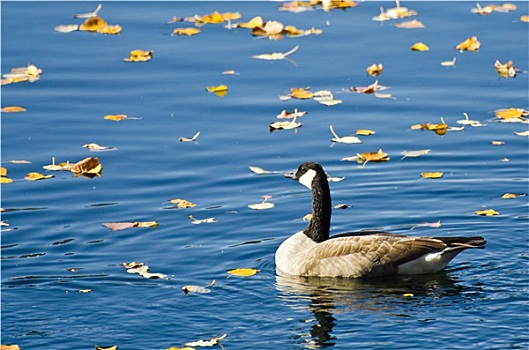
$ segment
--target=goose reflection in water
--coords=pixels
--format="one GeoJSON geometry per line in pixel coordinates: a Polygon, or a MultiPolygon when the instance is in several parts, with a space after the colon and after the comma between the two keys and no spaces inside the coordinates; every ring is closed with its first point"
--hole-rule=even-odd
{"type": "MultiPolygon", "coordinates": [[[[418,308],[430,307],[439,308],[480,292],[479,287],[474,286],[470,287],[461,286],[455,278],[444,272],[433,275],[415,276],[392,276],[383,278],[363,279],[333,278],[287,276],[276,276],[276,287],[279,297],[284,304],[296,312],[304,312],[309,311],[313,314],[314,318],[298,321],[303,325],[295,324],[293,329],[296,333],[291,339],[300,339],[302,348],[313,349],[333,347],[339,341],[332,331],[336,326],[340,332],[353,332],[358,333],[359,344],[366,345],[378,343],[376,339],[371,339],[370,334],[360,334],[364,332],[372,332],[369,327],[365,327],[365,323],[370,323],[374,319],[381,320],[378,316],[371,318],[369,314],[384,314],[389,317],[413,317],[418,308]],[[351,318],[364,326],[346,330],[340,329],[340,323],[334,315],[344,313],[357,313],[351,318]],[[308,334],[304,324],[313,323],[308,334]],[[470,288],[476,293],[468,293],[470,288]]],[[[297,321],[295,316],[289,320],[297,321]]]]}

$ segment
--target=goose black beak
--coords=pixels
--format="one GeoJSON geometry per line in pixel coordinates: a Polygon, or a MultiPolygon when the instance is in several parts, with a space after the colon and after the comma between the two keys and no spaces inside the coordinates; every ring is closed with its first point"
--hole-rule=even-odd
{"type": "Polygon", "coordinates": [[[294,180],[297,180],[296,176],[297,170],[298,169],[294,169],[294,170],[287,172],[284,173],[284,176],[290,178],[294,180]]]}

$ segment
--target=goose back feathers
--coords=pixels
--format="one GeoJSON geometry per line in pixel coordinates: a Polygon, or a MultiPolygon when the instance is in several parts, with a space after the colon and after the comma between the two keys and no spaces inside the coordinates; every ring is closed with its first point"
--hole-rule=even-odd
{"type": "Polygon", "coordinates": [[[379,232],[349,232],[330,237],[331,201],[329,186],[326,175],[321,165],[313,162],[302,163],[297,170],[287,175],[311,189],[312,193],[312,218],[306,229],[295,234],[283,242],[278,249],[275,256],[276,266],[279,274],[285,274],[302,276],[351,277],[357,278],[361,277],[400,274],[414,274],[435,273],[445,268],[450,261],[463,250],[471,248],[484,248],[486,241],[481,237],[418,237],[379,232]]]}

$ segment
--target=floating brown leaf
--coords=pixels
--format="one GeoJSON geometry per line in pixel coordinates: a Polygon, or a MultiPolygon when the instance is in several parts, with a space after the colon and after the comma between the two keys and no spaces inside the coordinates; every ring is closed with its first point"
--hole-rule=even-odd
{"type": "Polygon", "coordinates": [[[171,202],[169,203],[175,204],[176,207],[181,208],[191,208],[196,206],[196,204],[188,201],[184,199],[172,199],[168,201],[171,202]]]}
{"type": "Polygon", "coordinates": [[[95,16],[96,17],[91,17],[87,19],[84,23],[79,26],[79,30],[82,31],[95,32],[103,34],[119,34],[122,30],[121,26],[117,25],[108,25],[101,17],[95,16]]]}
{"type": "Polygon", "coordinates": [[[381,64],[374,64],[370,66],[366,68],[366,70],[369,75],[377,77],[375,76],[377,76],[381,73],[383,69],[383,65],[381,64]]]}
{"type": "Polygon", "coordinates": [[[76,176],[82,175],[90,177],[93,176],[101,176],[102,166],[99,161],[98,157],[88,157],[72,165],[70,171],[76,176]]]}

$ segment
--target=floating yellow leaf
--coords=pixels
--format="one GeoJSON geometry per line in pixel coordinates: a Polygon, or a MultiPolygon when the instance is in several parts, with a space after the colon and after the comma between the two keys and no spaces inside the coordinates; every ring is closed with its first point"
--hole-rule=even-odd
{"type": "Polygon", "coordinates": [[[192,347],[187,347],[188,346],[184,347],[171,347],[166,350],[196,350],[196,349],[192,347]]]}
{"type": "Polygon", "coordinates": [[[291,88],[291,92],[289,96],[290,96],[297,99],[310,99],[314,97],[314,93],[310,91],[309,90],[308,86],[307,88],[291,88]]]}
{"type": "Polygon", "coordinates": [[[529,130],[525,130],[527,131],[519,132],[514,132],[514,134],[518,136],[529,137],[529,130]]]}
{"type": "Polygon", "coordinates": [[[194,207],[197,205],[184,199],[172,199],[168,201],[171,202],[169,203],[175,204],[176,207],[181,208],[189,208],[194,207]]]}
{"type": "Polygon", "coordinates": [[[491,142],[493,146],[494,145],[503,145],[506,143],[502,141],[500,141],[495,140],[491,142]]]}
{"type": "Polygon", "coordinates": [[[420,174],[422,178],[435,179],[441,178],[444,174],[443,172],[423,172],[420,174]]]}
{"type": "Polygon", "coordinates": [[[225,21],[232,20],[236,20],[242,18],[241,14],[237,12],[233,13],[228,12],[221,14],[223,18],[225,21]]]}
{"type": "Polygon", "coordinates": [[[503,64],[498,60],[497,59],[494,65],[496,71],[500,77],[505,78],[510,78],[508,77],[515,78],[516,76],[517,68],[514,66],[512,61],[508,61],[507,63],[503,64]]]}
{"type": "Polygon", "coordinates": [[[116,115],[108,115],[104,116],[104,119],[109,120],[116,121],[120,121],[128,118],[128,116],[123,114],[120,114],[116,115]]]}
{"type": "Polygon", "coordinates": [[[58,25],[54,27],[54,30],[58,32],[64,33],[68,33],[79,30],[79,25],[75,24],[70,24],[72,25],[58,25]]]}
{"type": "Polygon", "coordinates": [[[0,167],[0,176],[3,177],[7,176],[7,169],[4,167],[0,167]]]}
{"type": "Polygon", "coordinates": [[[95,16],[96,17],[91,17],[87,19],[84,23],[79,26],[79,30],[83,31],[94,32],[105,34],[119,34],[122,30],[121,26],[117,25],[111,26],[106,23],[101,17],[95,16]]]}
{"type": "Polygon", "coordinates": [[[493,209],[486,209],[488,210],[483,210],[475,211],[475,214],[482,216],[490,216],[499,215],[499,212],[497,212],[493,209]]]}
{"type": "Polygon", "coordinates": [[[43,169],[52,171],[63,170],[69,170],[69,168],[67,169],[65,169],[63,165],[59,164],[60,165],[55,164],[55,157],[52,157],[52,164],[50,165],[43,166],[43,169]]]}
{"type": "Polygon", "coordinates": [[[125,58],[124,61],[129,62],[145,62],[149,61],[152,57],[153,53],[154,52],[150,50],[148,51],[140,50],[136,50],[130,51],[129,58],[125,58]]]}
{"type": "Polygon", "coordinates": [[[98,157],[88,157],[76,163],[71,165],[70,171],[76,176],[82,175],[90,177],[95,176],[101,176],[102,166],[99,161],[98,157]]]}
{"type": "Polygon", "coordinates": [[[507,108],[509,109],[504,109],[496,110],[494,115],[498,118],[503,119],[508,119],[521,118],[529,115],[529,111],[523,110],[525,109],[507,108]]]}
{"type": "Polygon", "coordinates": [[[461,52],[466,50],[469,51],[478,51],[480,47],[481,43],[478,40],[476,36],[473,36],[458,44],[455,48],[461,52]]]}
{"type": "Polygon", "coordinates": [[[377,77],[375,76],[377,76],[381,73],[383,69],[383,65],[381,64],[374,64],[370,66],[366,69],[366,70],[369,75],[377,77]]]}
{"type": "Polygon", "coordinates": [[[376,152],[365,152],[361,154],[357,154],[357,161],[358,163],[362,163],[362,167],[363,167],[369,162],[380,162],[389,161],[391,157],[388,157],[387,153],[383,152],[382,149],[378,149],[380,150],[376,152]]]}
{"type": "Polygon", "coordinates": [[[439,135],[443,135],[447,133],[448,128],[447,124],[442,121],[441,123],[437,124],[433,123],[429,123],[415,124],[410,127],[411,129],[416,130],[429,130],[434,132],[439,135]]]}
{"type": "Polygon", "coordinates": [[[258,16],[256,16],[249,21],[247,22],[242,22],[237,24],[237,27],[246,28],[252,29],[257,27],[261,27],[263,24],[264,23],[262,17],[258,16]]]}
{"type": "Polygon", "coordinates": [[[227,271],[228,274],[243,277],[249,277],[255,275],[255,274],[260,271],[258,269],[248,268],[241,268],[237,269],[232,269],[227,271]]]}
{"type": "Polygon", "coordinates": [[[211,92],[221,97],[226,95],[228,91],[228,87],[225,85],[220,85],[216,86],[210,86],[206,87],[207,92],[211,92]]]}
{"type": "Polygon", "coordinates": [[[416,20],[404,21],[406,22],[397,23],[396,22],[395,27],[400,28],[412,29],[419,28],[423,28],[425,27],[423,23],[415,19],[416,20]]]}
{"type": "Polygon", "coordinates": [[[413,44],[410,49],[413,51],[428,51],[429,49],[429,47],[425,44],[421,42],[416,42],[418,43],[413,44]]]}
{"type": "Polygon", "coordinates": [[[146,222],[136,222],[136,227],[145,228],[155,228],[159,226],[158,222],[154,221],[150,221],[146,222]]]}
{"type": "Polygon", "coordinates": [[[53,175],[44,175],[37,172],[30,172],[25,176],[25,180],[31,181],[35,181],[40,180],[52,178],[55,176],[53,175]]]}
{"type": "Polygon", "coordinates": [[[525,22],[529,22],[529,15],[523,15],[520,17],[520,21],[525,22]]]}
{"type": "Polygon", "coordinates": [[[0,345],[0,350],[20,350],[19,346],[15,344],[9,345],[2,345],[4,344],[0,345]]]}
{"type": "Polygon", "coordinates": [[[19,106],[4,106],[6,107],[2,107],[1,110],[2,113],[10,113],[23,112],[27,110],[23,107],[19,106]]]}
{"type": "Polygon", "coordinates": [[[372,130],[366,129],[360,129],[356,131],[356,134],[359,135],[367,136],[375,134],[376,132],[372,130]]]}
{"type": "Polygon", "coordinates": [[[414,297],[414,294],[412,293],[404,293],[403,296],[406,297],[414,297]]]}
{"type": "Polygon", "coordinates": [[[92,17],[87,19],[84,23],[80,25],[79,30],[83,31],[96,32],[100,30],[108,25],[103,19],[97,16],[96,17],[92,17]]]}
{"type": "Polygon", "coordinates": [[[13,180],[9,178],[5,177],[0,177],[0,184],[7,184],[13,182],[13,180]]]}
{"type": "Polygon", "coordinates": [[[224,20],[224,18],[219,12],[215,11],[213,13],[209,14],[207,14],[201,17],[199,16],[195,16],[196,22],[197,25],[204,24],[204,23],[215,24],[222,23],[224,20]]]}
{"type": "Polygon", "coordinates": [[[13,164],[31,164],[31,162],[27,160],[10,160],[9,162],[13,164]]]}
{"type": "Polygon", "coordinates": [[[189,27],[187,28],[178,28],[174,29],[173,34],[181,36],[183,35],[190,36],[198,34],[202,31],[201,30],[197,28],[189,27]]]}
{"type": "Polygon", "coordinates": [[[527,196],[527,194],[516,194],[510,193],[506,193],[500,198],[507,199],[511,199],[521,197],[527,196]]]}

